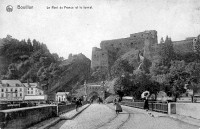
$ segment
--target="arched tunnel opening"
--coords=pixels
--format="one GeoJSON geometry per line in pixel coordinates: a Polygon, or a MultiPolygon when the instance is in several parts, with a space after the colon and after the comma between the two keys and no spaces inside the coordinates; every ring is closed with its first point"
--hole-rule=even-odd
{"type": "Polygon", "coordinates": [[[87,98],[88,101],[91,101],[91,99],[94,103],[96,101],[97,102],[99,97],[101,96],[96,92],[93,92],[89,94],[87,98]]]}

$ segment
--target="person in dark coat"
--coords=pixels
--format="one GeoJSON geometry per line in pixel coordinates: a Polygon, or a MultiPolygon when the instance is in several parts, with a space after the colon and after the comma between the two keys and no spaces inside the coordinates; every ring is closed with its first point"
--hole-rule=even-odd
{"type": "Polygon", "coordinates": [[[119,114],[119,112],[122,112],[122,108],[119,102],[119,98],[116,98],[115,101],[114,105],[115,103],[115,108],[116,114],[119,114]]]}
{"type": "Polygon", "coordinates": [[[90,99],[90,104],[94,103],[93,102],[93,99],[90,99]]]}
{"type": "Polygon", "coordinates": [[[147,112],[149,109],[148,99],[149,98],[145,97],[144,104],[144,110],[145,108],[147,112]]]}
{"type": "Polygon", "coordinates": [[[80,105],[80,100],[78,99],[76,99],[76,110],[77,112],[80,105]]]}

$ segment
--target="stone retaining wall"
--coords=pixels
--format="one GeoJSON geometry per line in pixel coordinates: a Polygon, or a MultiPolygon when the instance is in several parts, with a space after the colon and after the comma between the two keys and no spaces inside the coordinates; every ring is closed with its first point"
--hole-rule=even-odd
{"type": "Polygon", "coordinates": [[[200,103],[176,103],[176,114],[186,116],[192,117],[198,119],[200,119],[200,103]]]}
{"type": "Polygon", "coordinates": [[[45,106],[41,106],[25,108],[21,108],[6,110],[1,110],[0,113],[1,118],[0,119],[0,128],[7,128],[18,129],[22,129],[26,128],[43,120],[53,117],[57,116],[57,106],[53,105],[49,106],[49,105],[45,106]]]}

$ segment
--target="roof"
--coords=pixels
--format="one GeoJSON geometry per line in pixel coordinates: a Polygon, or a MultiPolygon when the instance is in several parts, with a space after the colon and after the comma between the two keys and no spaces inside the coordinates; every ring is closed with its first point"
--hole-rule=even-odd
{"type": "Polygon", "coordinates": [[[47,96],[45,95],[28,95],[24,97],[24,100],[47,100],[47,96]]]}
{"type": "Polygon", "coordinates": [[[16,84],[20,85],[18,86],[23,86],[24,88],[24,85],[18,80],[1,80],[2,84],[4,85],[9,84],[10,87],[16,87],[16,84]]]}
{"type": "Polygon", "coordinates": [[[36,83],[22,83],[27,87],[37,87],[39,85],[36,83]]]}
{"type": "Polygon", "coordinates": [[[56,95],[62,95],[69,94],[69,92],[57,92],[56,95]]]}

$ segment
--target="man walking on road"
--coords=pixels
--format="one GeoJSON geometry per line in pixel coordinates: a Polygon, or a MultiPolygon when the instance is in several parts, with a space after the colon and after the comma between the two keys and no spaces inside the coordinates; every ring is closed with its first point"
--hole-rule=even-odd
{"type": "Polygon", "coordinates": [[[76,101],[76,111],[78,111],[78,109],[81,104],[81,102],[79,98],[77,98],[76,101]]]}

